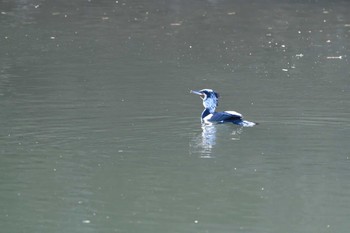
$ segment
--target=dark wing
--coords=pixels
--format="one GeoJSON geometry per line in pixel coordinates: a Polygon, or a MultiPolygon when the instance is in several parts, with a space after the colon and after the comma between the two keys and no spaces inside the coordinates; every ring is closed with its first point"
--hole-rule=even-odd
{"type": "Polygon", "coordinates": [[[208,120],[211,122],[218,122],[222,123],[227,122],[234,122],[240,120],[242,120],[242,115],[239,113],[232,111],[228,111],[226,112],[217,112],[213,113],[212,117],[208,120]]]}

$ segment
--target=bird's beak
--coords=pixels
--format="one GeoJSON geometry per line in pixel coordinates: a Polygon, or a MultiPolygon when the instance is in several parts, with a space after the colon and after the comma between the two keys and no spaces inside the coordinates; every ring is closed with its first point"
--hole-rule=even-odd
{"type": "Polygon", "coordinates": [[[200,96],[203,100],[205,98],[205,94],[202,93],[198,91],[190,90],[190,93],[200,95],[200,96]]]}
{"type": "Polygon", "coordinates": [[[190,93],[197,94],[198,95],[202,95],[202,93],[197,91],[191,90],[190,89],[190,93]]]}

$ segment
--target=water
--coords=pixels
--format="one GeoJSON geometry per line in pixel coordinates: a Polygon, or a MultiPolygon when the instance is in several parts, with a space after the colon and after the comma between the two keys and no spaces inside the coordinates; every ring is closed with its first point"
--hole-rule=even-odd
{"type": "Polygon", "coordinates": [[[0,1],[0,126],[1,164],[0,221],[3,231],[12,232],[269,232],[348,232],[350,208],[349,196],[350,188],[349,76],[349,46],[350,20],[348,12],[350,5],[347,1],[251,1],[100,1],[18,1],[0,1]],[[225,125],[201,127],[199,118],[202,108],[200,99],[190,94],[189,89],[212,88],[221,94],[219,109],[240,111],[248,120],[260,123],[251,129],[225,125]]]}

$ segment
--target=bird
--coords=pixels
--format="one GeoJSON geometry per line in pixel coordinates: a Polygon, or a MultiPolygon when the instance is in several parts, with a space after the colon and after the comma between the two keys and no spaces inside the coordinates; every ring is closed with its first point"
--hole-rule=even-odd
{"type": "Polygon", "coordinates": [[[217,112],[215,111],[218,104],[219,94],[211,89],[203,89],[198,91],[192,90],[189,92],[193,94],[199,95],[203,102],[204,109],[201,115],[201,120],[202,124],[212,125],[210,124],[232,123],[240,126],[247,127],[251,127],[257,124],[258,123],[251,122],[243,119],[243,115],[242,114],[235,111],[231,111],[217,112]]]}

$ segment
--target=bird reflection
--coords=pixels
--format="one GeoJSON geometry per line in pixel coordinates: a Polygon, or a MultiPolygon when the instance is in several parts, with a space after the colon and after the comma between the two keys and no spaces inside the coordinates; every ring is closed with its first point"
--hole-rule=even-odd
{"type": "Polygon", "coordinates": [[[201,156],[204,157],[211,157],[211,153],[213,148],[216,144],[216,139],[217,129],[215,125],[206,125],[202,124],[202,131],[198,145],[197,145],[201,150],[201,156]]]}
{"type": "Polygon", "coordinates": [[[201,129],[202,127],[202,132],[197,134],[193,137],[192,142],[190,145],[191,153],[199,153],[201,158],[211,158],[215,157],[213,154],[213,148],[214,150],[216,143],[217,145],[217,134],[223,134],[223,137],[230,137],[230,140],[240,140],[240,135],[243,131],[243,127],[235,127],[230,134],[227,131],[227,129],[233,129],[230,127],[225,127],[225,125],[217,124],[208,125],[206,124],[202,124],[201,129]]]}

